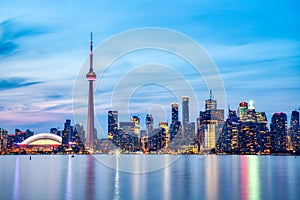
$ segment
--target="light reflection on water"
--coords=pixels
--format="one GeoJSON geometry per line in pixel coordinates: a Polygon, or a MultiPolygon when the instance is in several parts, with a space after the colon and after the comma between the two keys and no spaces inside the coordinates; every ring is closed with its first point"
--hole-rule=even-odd
{"type": "MultiPolygon", "coordinates": [[[[0,199],[117,199],[235,199],[297,199],[300,195],[300,165],[299,158],[274,156],[221,156],[211,155],[201,159],[197,155],[183,156],[168,167],[148,173],[134,174],[120,171],[120,165],[127,161],[128,155],[115,158],[115,169],[108,168],[92,156],[86,155],[77,155],[73,158],[69,156],[32,156],[32,161],[26,156],[0,156],[0,199]]],[[[126,167],[136,168],[138,166],[144,167],[154,160],[164,160],[165,164],[172,160],[171,155],[156,155],[165,158],[155,159],[156,156],[131,155],[130,163],[126,163],[126,167]]]]}
{"type": "Polygon", "coordinates": [[[112,199],[116,200],[119,200],[120,198],[120,192],[119,177],[119,155],[116,155],[116,165],[115,176],[114,191],[114,198],[112,199]]]}

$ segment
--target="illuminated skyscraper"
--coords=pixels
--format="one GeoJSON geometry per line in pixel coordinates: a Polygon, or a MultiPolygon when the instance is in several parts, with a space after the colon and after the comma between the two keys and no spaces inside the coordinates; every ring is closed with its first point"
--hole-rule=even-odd
{"type": "Polygon", "coordinates": [[[246,114],[246,110],[248,109],[248,103],[246,102],[241,102],[239,105],[239,116],[241,120],[242,120],[245,114],[246,114]]]}
{"type": "Polygon", "coordinates": [[[138,116],[133,116],[131,119],[132,123],[133,121],[135,125],[134,126],[134,133],[136,136],[136,137],[140,138],[140,120],[138,116]]]}
{"type": "Polygon", "coordinates": [[[298,153],[300,152],[300,134],[299,117],[299,112],[297,111],[292,111],[291,116],[291,118],[290,127],[288,131],[288,135],[290,140],[290,149],[298,153]]]}
{"type": "Polygon", "coordinates": [[[165,147],[167,149],[169,146],[169,137],[170,139],[168,127],[168,122],[159,122],[159,127],[160,127],[164,130],[160,132],[162,133],[161,137],[161,144],[160,148],[165,147]]]}
{"type": "Polygon", "coordinates": [[[290,126],[293,127],[299,126],[299,112],[297,111],[292,111],[291,118],[290,126]]]}
{"type": "Polygon", "coordinates": [[[187,96],[183,96],[182,99],[182,122],[184,128],[189,122],[189,97],[187,96]]]}
{"type": "Polygon", "coordinates": [[[154,127],[153,124],[153,118],[151,114],[147,114],[146,119],[146,133],[147,137],[150,133],[152,133],[154,127]]]}
{"type": "Polygon", "coordinates": [[[177,120],[178,122],[178,107],[179,107],[178,103],[173,103],[171,104],[172,110],[172,123],[176,122],[177,120]]]}
{"type": "Polygon", "coordinates": [[[86,75],[86,78],[89,83],[88,98],[88,110],[87,129],[86,146],[89,150],[93,151],[93,145],[95,136],[94,127],[94,82],[96,79],[96,75],[93,70],[93,47],[92,38],[92,34],[91,32],[90,51],[90,64],[89,71],[86,75]]]}
{"type": "Polygon", "coordinates": [[[116,111],[108,111],[108,137],[109,139],[113,139],[113,138],[116,134],[118,130],[118,112],[116,111]]]}
{"type": "Polygon", "coordinates": [[[205,101],[205,110],[216,110],[217,108],[217,101],[213,99],[212,95],[212,91],[210,89],[210,97],[209,99],[205,101]]]}
{"type": "Polygon", "coordinates": [[[217,109],[217,100],[213,99],[211,90],[210,92],[210,98],[205,101],[205,111],[200,111],[198,126],[198,143],[201,144],[202,149],[210,151],[216,147],[216,143],[218,139],[218,138],[221,134],[222,128],[224,121],[224,110],[222,109],[217,109]]]}
{"type": "Polygon", "coordinates": [[[271,140],[270,133],[268,127],[267,117],[265,112],[256,112],[257,119],[258,133],[258,140],[260,147],[260,151],[270,153],[271,149],[271,140]]]}
{"type": "Polygon", "coordinates": [[[271,142],[272,148],[273,146],[273,151],[280,152],[282,152],[286,150],[286,145],[287,127],[287,117],[286,113],[274,113],[272,117],[271,123],[270,126],[271,142]]]}

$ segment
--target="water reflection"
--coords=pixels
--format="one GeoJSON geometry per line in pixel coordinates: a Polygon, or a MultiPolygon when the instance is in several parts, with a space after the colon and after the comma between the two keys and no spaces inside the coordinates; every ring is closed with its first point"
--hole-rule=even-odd
{"type": "Polygon", "coordinates": [[[19,199],[19,188],[20,182],[19,184],[20,176],[20,168],[19,170],[20,164],[19,157],[16,158],[15,167],[15,172],[13,192],[13,199],[19,199]]]}
{"type": "Polygon", "coordinates": [[[248,199],[249,194],[248,193],[248,160],[247,156],[241,156],[240,159],[240,176],[241,192],[240,190],[241,199],[248,199]]]}
{"type": "Polygon", "coordinates": [[[85,190],[86,188],[85,195],[86,199],[93,200],[91,199],[95,199],[95,180],[95,160],[93,156],[89,155],[87,157],[87,162],[86,177],[85,190]]]}
{"type": "Polygon", "coordinates": [[[205,163],[205,178],[206,182],[205,186],[206,190],[205,189],[207,199],[218,199],[218,170],[218,162],[217,164],[218,158],[217,160],[216,156],[210,155],[212,156],[208,156],[204,159],[205,163]]]}
{"type": "MultiPolygon", "coordinates": [[[[163,199],[170,199],[170,179],[171,181],[170,173],[170,169],[171,168],[167,167],[163,169],[163,175],[164,175],[162,179],[163,183],[163,190],[164,192],[163,199]]],[[[169,156],[167,156],[165,160],[165,164],[166,166],[169,162],[169,156]]]]}
{"type": "Polygon", "coordinates": [[[159,160],[154,155],[142,157],[136,156],[124,156],[120,158],[115,157],[115,170],[104,166],[93,157],[84,155],[73,158],[66,156],[36,156],[33,160],[29,161],[28,157],[17,156],[5,157],[5,163],[0,156],[0,199],[99,199],[195,199],[297,199],[300,195],[300,190],[296,189],[300,187],[300,162],[293,157],[265,156],[219,156],[211,155],[202,160],[194,156],[183,156],[171,165],[162,169],[146,173],[130,173],[120,171],[123,163],[141,172],[148,163],[164,159],[164,165],[174,159],[170,155],[160,156],[159,160]]]}
{"type": "Polygon", "coordinates": [[[67,173],[66,182],[66,188],[65,199],[70,200],[72,199],[72,160],[71,156],[69,156],[68,161],[67,173]]]}
{"type": "Polygon", "coordinates": [[[119,200],[120,198],[120,190],[119,175],[119,162],[120,156],[118,153],[116,156],[116,160],[115,175],[114,191],[114,200],[119,200]]]}
{"type": "Polygon", "coordinates": [[[131,175],[131,185],[132,195],[132,199],[140,199],[138,198],[140,187],[139,178],[142,176],[138,174],[135,174],[135,172],[139,172],[143,167],[143,162],[141,162],[141,156],[134,156],[131,164],[134,169],[133,172],[134,174],[131,175]]]}
{"type": "Polygon", "coordinates": [[[248,187],[249,194],[248,199],[260,199],[260,179],[259,168],[258,157],[256,156],[248,156],[249,167],[248,178],[249,178],[248,183],[249,184],[248,187]]]}

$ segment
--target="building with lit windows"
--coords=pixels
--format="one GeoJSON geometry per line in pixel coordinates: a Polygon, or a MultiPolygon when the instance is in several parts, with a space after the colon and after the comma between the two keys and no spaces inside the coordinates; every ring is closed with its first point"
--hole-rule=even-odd
{"type": "Polygon", "coordinates": [[[189,122],[189,97],[187,96],[183,96],[182,99],[182,124],[184,128],[189,122]]]}
{"type": "Polygon", "coordinates": [[[154,127],[153,122],[154,124],[153,118],[151,114],[147,114],[146,117],[146,121],[145,119],[146,123],[146,134],[147,136],[152,133],[154,127]]]}
{"type": "Polygon", "coordinates": [[[224,110],[222,109],[217,109],[217,100],[216,100],[212,98],[212,94],[210,91],[210,98],[205,101],[205,111],[200,111],[198,120],[197,125],[198,144],[200,145],[200,150],[209,151],[210,151],[216,148],[216,143],[222,132],[222,128],[224,121],[224,110]]]}
{"type": "Polygon", "coordinates": [[[271,141],[271,145],[273,149],[273,151],[278,152],[284,152],[286,151],[287,143],[286,144],[287,138],[287,117],[286,113],[281,113],[283,112],[279,113],[274,113],[272,117],[270,127],[271,141]]]}
{"type": "Polygon", "coordinates": [[[136,136],[137,137],[141,138],[140,137],[140,118],[138,116],[134,116],[130,118],[132,119],[131,120],[134,124],[134,133],[136,136]]]}
{"type": "Polygon", "coordinates": [[[294,151],[296,153],[300,153],[300,134],[299,117],[299,112],[295,110],[296,111],[292,111],[291,115],[291,119],[290,126],[288,132],[289,139],[290,139],[289,143],[290,149],[294,151]]]}
{"type": "Polygon", "coordinates": [[[218,141],[217,144],[218,152],[223,153],[238,153],[238,125],[239,125],[237,116],[236,111],[228,109],[228,117],[225,122],[222,129],[222,133],[221,134],[217,140],[218,141]]]}
{"type": "Polygon", "coordinates": [[[116,135],[118,131],[118,112],[116,111],[108,111],[108,139],[112,140],[112,139],[117,136],[116,135]]]}
{"type": "Polygon", "coordinates": [[[3,151],[3,154],[6,150],[7,146],[7,138],[8,132],[5,130],[1,128],[0,129],[0,150],[1,154],[3,151]]]}
{"type": "Polygon", "coordinates": [[[179,117],[178,116],[179,104],[177,103],[172,103],[171,105],[172,111],[171,109],[172,115],[172,123],[176,122],[177,120],[178,122],[179,117]]]}
{"type": "Polygon", "coordinates": [[[241,102],[239,105],[239,118],[242,119],[243,119],[243,118],[246,113],[247,108],[248,110],[248,103],[246,102],[241,102]]]}
{"type": "Polygon", "coordinates": [[[271,138],[269,130],[268,125],[267,117],[265,112],[256,112],[257,123],[258,129],[258,142],[260,146],[260,150],[261,152],[270,153],[271,151],[271,138]]]}

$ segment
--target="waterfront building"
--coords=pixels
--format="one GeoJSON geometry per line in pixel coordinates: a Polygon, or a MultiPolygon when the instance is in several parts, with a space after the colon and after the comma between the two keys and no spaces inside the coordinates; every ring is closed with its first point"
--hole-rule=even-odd
{"type": "Polygon", "coordinates": [[[238,127],[239,123],[238,122],[238,118],[235,110],[228,109],[228,117],[225,122],[223,126],[222,131],[220,136],[217,140],[217,146],[218,152],[224,153],[222,152],[229,153],[238,153],[238,127]]]}
{"type": "Polygon", "coordinates": [[[272,150],[276,152],[284,152],[286,151],[287,143],[287,117],[286,113],[281,113],[283,112],[279,113],[274,113],[272,117],[270,126],[271,142],[272,150]]]}
{"type": "Polygon", "coordinates": [[[290,150],[293,150],[295,152],[300,153],[300,134],[299,117],[299,112],[295,110],[296,111],[292,111],[291,115],[291,119],[290,126],[288,131],[288,135],[290,139],[290,140],[289,147],[290,145],[290,150]]]}
{"type": "Polygon", "coordinates": [[[271,147],[271,139],[270,130],[269,132],[267,117],[265,112],[256,112],[257,123],[258,127],[258,141],[260,148],[260,150],[261,152],[270,153],[272,148],[271,147]]]}
{"type": "Polygon", "coordinates": [[[243,119],[244,115],[245,115],[246,111],[248,108],[248,103],[246,102],[241,102],[239,105],[239,111],[238,109],[239,114],[239,118],[242,119],[243,119]]]}
{"type": "Polygon", "coordinates": [[[134,124],[134,129],[133,133],[136,135],[134,136],[140,138],[140,118],[138,116],[134,116],[130,118],[132,119],[131,120],[134,124]]]}
{"type": "Polygon", "coordinates": [[[7,146],[7,138],[8,132],[2,128],[0,128],[0,150],[1,154],[3,151],[3,154],[6,150],[7,146]]]}
{"type": "Polygon", "coordinates": [[[185,127],[189,122],[189,97],[187,96],[183,96],[182,99],[182,123],[184,129],[185,127]]]}
{"type": "Polygon", "coordinates": [[[177,103],[172,103],[171,106],[172,119],[172,123],[176,122],[177,120],[178,122],[179,116],[178,112],[179,108],[179,104],[177,103]]]}
{"type": "Polygon", "coordinates": [[[150,133],[152,133],[154,127],[153,122],[154,124],[153,118],[151,114],[147,114],[146,117],[146,121],[145,119],[146,123],[146,136],[149,136],[150,133]]]}
{"type": "Polygon", "coordinates": [[[118,131],[118,112],[116,111],[108,111],[108,138],[109,140],[113,140],[116,136],[118,131]]]}
{"type": "Polygon", "coordinates": [[[210,98],[205,101],[205,111],[200,111],[198,120],[197,124],[197,128],[198,136],[197,141],[200,146],[199,150],[210,151],[216,148],[216,143],[218,139],[222,132],[222,128],[224,121],[224,110],[222,109],[218,109],[217,106],[217,100],[213,99],[211,90],[210,93],[210,98]]]}

